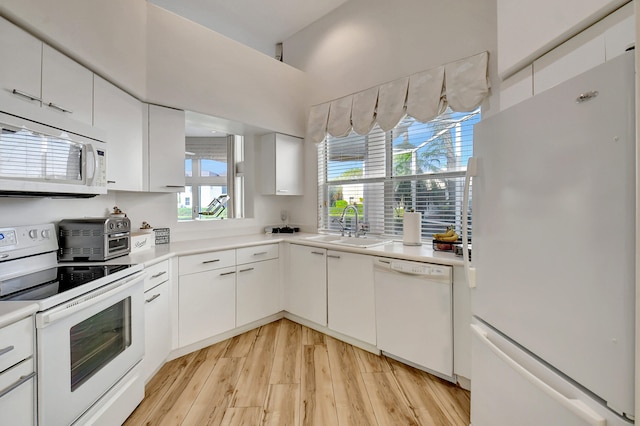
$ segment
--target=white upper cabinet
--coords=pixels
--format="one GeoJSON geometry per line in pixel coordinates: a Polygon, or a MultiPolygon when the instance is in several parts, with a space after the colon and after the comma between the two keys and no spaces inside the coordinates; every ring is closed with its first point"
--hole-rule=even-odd
{"type": "Polygon", "coordinates": [[[149,192],[179,192],[184,190],[185,180],[185,115],[184,111],[149,104],[148,162],[149,192]]]}
{"type": "Polygon", "coordinates": [[[511,0],[497,0],[497,12],[498,68],[498,72],[502,78],[507,77],[521,69],[532,61],[596,22],[626,3],[629,0],[567,0],[560,2],[553,0],[532,0],[515,2],[511,0]]]}
{"type": "Polygon", "coordinates": [[[53,111],[73,119],[89,125],[93,125],[93,73],[86,68],[45,44],[43,48],[42,59],[42,105],[49,108],[53,111]]]}
{"type": "Polygon", "coordinates": [[[303,139],[287,135],[276,133],[263,135],[261,142],[261,147],[262,156],[261,158],[263,194],[274,195],[303,195],[304,183],[304,152],[303,139]]]}
{"type": "Polygon", "coordinates": [[[40,105],[41,91],[42,42],[16,26],[4,19],[0,18],[0,55],[3,59],[0,63],[0,99],[3,105],[10,106],[20,109],[22,103],[40,105]]]}
{"type": "Polygon", "coordinates": [[[108,148],[107,174],[108,190],[117,190],[140,191],[144,190],[143,153],[146,148],[143,129],[147,109],[146,105],[107,81],[95,75],[94,96],[94,126],[105,131],[108,148]]]}
{"type": "Polygon", "coordinates": [[[41,120],[42,114],[36,110],[41,107],[46,111],[48,124],[61,125],[60,122],[51,123],[61,117],[62,123],[68,119],[91,126],[93,122],[93,73],[71,59],[57,51],[5,19],[0,18],[0,53],[3,59],[0,63],[0,99],[4,108],[9,112],[41,120]]]}

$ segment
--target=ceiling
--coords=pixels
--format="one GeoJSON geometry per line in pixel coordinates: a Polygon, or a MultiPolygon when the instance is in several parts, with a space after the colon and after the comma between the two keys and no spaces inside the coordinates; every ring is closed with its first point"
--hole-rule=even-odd
{"type": "Polygon", "coordinates": [[[275,58],[277,44],[316,21],[349,0],[147,0],[154,4],[213,30],[225,36],[255,49],[275,58]]]}

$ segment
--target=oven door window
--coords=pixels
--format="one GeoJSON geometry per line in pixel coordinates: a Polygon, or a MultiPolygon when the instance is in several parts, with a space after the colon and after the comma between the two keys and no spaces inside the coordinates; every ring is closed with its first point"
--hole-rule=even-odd
{"type": "Polygon", "coordinates": [[[128,297],[74,326],[70,330],[71,378],[71,392],[75,390],[131,345],[131,298],[128,297]]]}

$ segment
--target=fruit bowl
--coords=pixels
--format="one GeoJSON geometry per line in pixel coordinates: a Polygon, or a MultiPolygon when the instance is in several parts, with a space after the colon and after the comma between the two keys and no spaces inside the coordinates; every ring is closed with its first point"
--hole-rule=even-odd
{"type": "Polygon", "coordinates": [[[460,245],[463,241],[457,241],[453,242],[443,241],[433,240],[433,250],[436,251],[448,251],[453,252],[456,245],[460,245]]]}

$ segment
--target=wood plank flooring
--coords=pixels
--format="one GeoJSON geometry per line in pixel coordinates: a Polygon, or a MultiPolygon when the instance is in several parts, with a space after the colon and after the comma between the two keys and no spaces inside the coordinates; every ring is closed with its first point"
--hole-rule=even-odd
{"type": "Polygon", "coordinates": [[[149,425],[278,425],[315,425],[319,426],[346,425],[409,425],[468,426],[470,421],[470,393],[446,381],[383,356],[375,355],[288,320],[282,319],[166,363],[147,385],[145,398],[124,424],[128,426],[149,425]]]}

